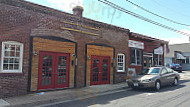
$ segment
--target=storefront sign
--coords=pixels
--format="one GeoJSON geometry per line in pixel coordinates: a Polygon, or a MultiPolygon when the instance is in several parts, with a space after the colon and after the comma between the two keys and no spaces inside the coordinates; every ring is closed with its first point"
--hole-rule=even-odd
{"type": "Polygon", "coordinates": [[[140,49],[144,49],[144,43],[132,40],[129,40],[129,47],[132,47],[140,49]]]}
{"type": "Polygon", "coordinates": [[[135,68],[128,68],[126,80],[128,81],[130,78],[136,76],[136,72],[135,68]]]}
{"type": "Polygon", "coordinates": [[[157,54],[162,55],[163,53],[163,47],[161,46],[155,49],[154,50],[154,54],[157,54]]]}

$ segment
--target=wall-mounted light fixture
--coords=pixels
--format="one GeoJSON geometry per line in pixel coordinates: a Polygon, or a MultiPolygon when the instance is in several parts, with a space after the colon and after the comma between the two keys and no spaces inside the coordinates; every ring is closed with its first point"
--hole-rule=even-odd
{"type": "Polygon", "coordinates": [[[34,50],[33,53],[34,56],[37,56],[38,54],[36,50],[34,50]]]}
{"type": "Polygon", "coordinates": [[[76,55],[74,54],[71,55],[76,58],[76,55]]]}
{"type": "Polygon", "coordinates": [[[86,58],[89,60],[92,58],[89,56],[86,58]]]}

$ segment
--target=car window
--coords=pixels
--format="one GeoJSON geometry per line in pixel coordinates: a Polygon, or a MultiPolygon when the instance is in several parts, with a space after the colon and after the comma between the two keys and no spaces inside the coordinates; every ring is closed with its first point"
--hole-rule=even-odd
{"type": "Polygon", "coordinates": [[[166,69],[164,68],[163,67],[161,74],[167,74],[168,73],[166,69]]]}
{"type": "Polygon", "coordinates": [[[160,68],[150,68],[148,69],[143,69],[143,71],[138,74],[140,75],[155,75],[159,74],[160,70],[160,68]]]}
{"type": "Polygon", "coordinates": [[[167,68],[168,73],[173,73],[173,70],[167,67],[166,70],[167,68]]]}
{"type": "Polygon", "coordinates": [[[179,64],[175,64],[175,66],[181,66],[179,64]]]}

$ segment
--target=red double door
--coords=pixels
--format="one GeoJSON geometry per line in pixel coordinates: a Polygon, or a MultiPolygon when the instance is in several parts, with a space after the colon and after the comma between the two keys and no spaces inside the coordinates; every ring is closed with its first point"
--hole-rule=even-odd
{"type": "Polygon", "coordinates": [[[91,67],[90,84],[93,85],[108,84],[110,83],[110,57],[108,56],[91,56],[91,67]]]}
{"type": "Polygon", "coordinates": [[[69,87],[69,56],[71,55],[63,53],[45,52],[40,52],[39,57],[39,63],[38,80],[38,89],[51,89],[60,88],[69,87]]]}

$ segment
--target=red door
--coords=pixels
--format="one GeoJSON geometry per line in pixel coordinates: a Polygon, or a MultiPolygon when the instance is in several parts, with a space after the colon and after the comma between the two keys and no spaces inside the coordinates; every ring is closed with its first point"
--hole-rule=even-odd
{"type": "Polygon", "coordinates": [[[38,89],[49,89],[60,88],[69,87],[69,54],[62,53],[46,52],[40,52],[39,59],[39,63],[38,84],[38,89]]]}
{"type": "Polygon", "coordinates": [[[91,59],[91,73],[90,77],[91,75],[91,80],[90,84],[93,85],[105,84],[109,84],[110,82],[110,57],[106,56],[92,56],[91,59]]]}

